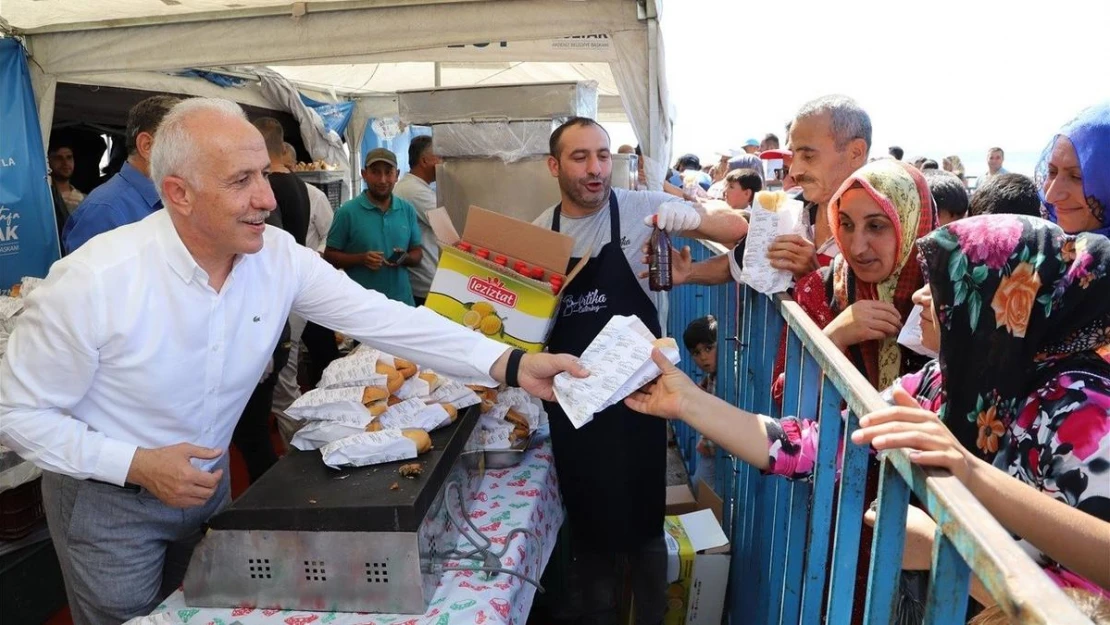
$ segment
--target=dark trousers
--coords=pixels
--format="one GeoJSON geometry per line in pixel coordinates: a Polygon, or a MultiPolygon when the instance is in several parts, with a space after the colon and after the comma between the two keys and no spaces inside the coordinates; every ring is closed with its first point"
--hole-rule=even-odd
{"type": "Polygon", "coordinates": [[[581,625],[618,625],[621,593],[624,580],[628,579],[633,598],[634,621],[635,625],[658,625],[662,623],[666,607],[666,586],[667,553],[665,539],[661,536],[646,543],[636,551],[625,553],[602,553],[580,550],[575,553],[575,580],[582,599],[581,625]]]}
{"type": "Polygon", "coordinates": [[[419,307],[424,305],[426,301],[426,297],[415,297],[414,295],[414,306],[419,307]]]}
{"type": "Polygon", "coordinates": [[[278,457],[274,449],[270,431],[270,417],[272,408],[274,391],[281,371],[288,361],[291,347],[289,326],[287,323],[273,354],[273,365],[271,373],[257,385],[242,413],[233,434],[232,443],[238,448],[244,459],[252,484],[277,462],[278,457]]]}
{"type": "Polygon", "coordinates": [[[309,320],[306,324],[301,340],[309,356],[307,368],[307,380],[309,387],[314,387],[318,384],[324,370],[330,363],[339,357],[339,351],[336,343],[334,331],[323,327],[309,320]]]}

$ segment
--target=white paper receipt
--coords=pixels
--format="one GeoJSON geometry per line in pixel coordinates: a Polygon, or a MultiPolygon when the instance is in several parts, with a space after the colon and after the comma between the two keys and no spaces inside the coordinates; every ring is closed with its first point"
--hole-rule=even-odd
{"type": "MultiPolygon", "coordinates": [[[[652,333],[638,318],[631,316],[613,316],[578,359],[591,375],[585,378],[576,378],[566,373],[557,374],[554,381],[554,391],[557,400],[574,426],[579,429],[591,421],[595,414],[621,401],[642,386],[660,375],[660,371],[651,359],[651,352],[658,342],[652,333]]],[[[679,351],[673,340],[664,340],[660,346],[663,353],[673,364],[680,361],[679,351]]]]}
{"type": "Polygon", "coordinates": [[[320,449],[325,464],[333,469],[343,466],[364,466],[414,458],[418,455],[416,445],[412,440],[406,437],[398,430],[383,430],[377,432],[356,434],[331,443],[320,449]]]}

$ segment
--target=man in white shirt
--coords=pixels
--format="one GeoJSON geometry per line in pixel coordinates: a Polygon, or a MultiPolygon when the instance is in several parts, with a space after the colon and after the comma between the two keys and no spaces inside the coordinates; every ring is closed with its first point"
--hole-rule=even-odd
{"type": "Polygon", "coordinates": [[[196,98],[181,102],[164,118],[151,160],[152,178],[167,209],[92,240],[53,266],[44,284],[31,295],[0,366],[0,442],[44,469],[42,492],[51,534],[64,573],[71,612],[76,625],[119,623],[150,611],[180,583],[204,522],[228,501],[226,450],[237,419],[264,370],[291,310],[374,346],[436,369],[465,383],[509,382],[550,401],[552,376],[563,370],[586,375],[574,358],[566,355],[521,354],[423,309],[414,310],[358,285],[285,233],[264,223],[277,204],[267,181],[270,162],[262,136],[231,101],[196,98]]]}
{"type": "Polygon", "coordinates": [[[437,207],[437,192],[430,186],[436,181],[436,166],[441,161],[434,153],[431,136],[422,135],[413,138],[409,147],[409,161],[410,171],[394,188],[394,194],[408,201],[415,208],[421,233],[423,253],[421,260],[418,264],[409,267],[411,285],[416,306],[422,306],[427,297],[439,261],[439,247],[427,217],[427,212],[437,207]]]}

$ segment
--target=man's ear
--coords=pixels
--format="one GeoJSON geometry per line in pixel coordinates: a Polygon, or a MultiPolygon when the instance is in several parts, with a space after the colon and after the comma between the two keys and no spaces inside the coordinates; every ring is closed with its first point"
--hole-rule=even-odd
{"type": "Polygon", "coordinates": [[[559,177],[559,165],[558,160],[553,156],[549,155],[547,158],[547,164],[552,177],[559,177]]]}
{"type": "Polygon", "coordinates": [[[854,163],[858,163],[857,167],[861,167],[867,163],[868,149],[867,143],[861,138],[855,138],[848,145],[850,160],[854,163]]]}
{"type": "Polygon", "coordinates": [[[166,205],[171,205],[180,213],[186,216],[190,215],[194,208],[191,201],[191,196],[185,180],[178,176],[166,176],[163,180],[161,185],[162,195],[166,200],[166,205]]]}
{"type": "Polygon", "coordinates": [[[144,132],[140,132],[136,138],[136,148],[138,153],[145,161],[149,162],[154,142],[154,136],[150,133],[144,132]]]}

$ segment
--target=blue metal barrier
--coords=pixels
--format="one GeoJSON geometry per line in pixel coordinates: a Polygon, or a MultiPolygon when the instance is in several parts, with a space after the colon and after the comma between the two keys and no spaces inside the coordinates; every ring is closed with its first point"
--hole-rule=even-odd
{"type": "MultiPolygon", "coordinates": [[[[863,620],[870,625],[889,624],[898,590],[908,501],[913,492],[937,523],[925,624],[963,624],[972,572],[1015,623],[1091,624],[965,488],[946,472],[913,466],[901,450],[881,456],[878,514],[870,562],[859,562],[868,450],[850,443],[850,435],[858,426],[858,416],[886,406],[878,393],[789,296],[771,298],[731,283],[719,286],[679,286],[671,293],[668,333],[678,338],[692,320],[712,313],[718,320],[718,366],[715,392],[721,398],[748,411],[774,416],[797,415],[817,418],[823,426],[812,480],[804,481],[765,475],[719,450],[714,487],[724,501],[724,528],[731,541],[732,555],[727,611],[731,625],[851,623],[858,566],[870,572],[863,620]],[[785,390],[781,410],[771,398],[772,369],[785,330],[785,390]],[[837,453],[843,456],[838,477],[837,453]]],[[[697,465],[697,432],[675,420],[675,438],[691,476],[697,465]]],[[[723,249],[679,238],[675,245],[690,245],[694,260],[706,260],[723,249]]],[[[687,356],[680,367],[697,380],[701,374],[687,356]]]]}

